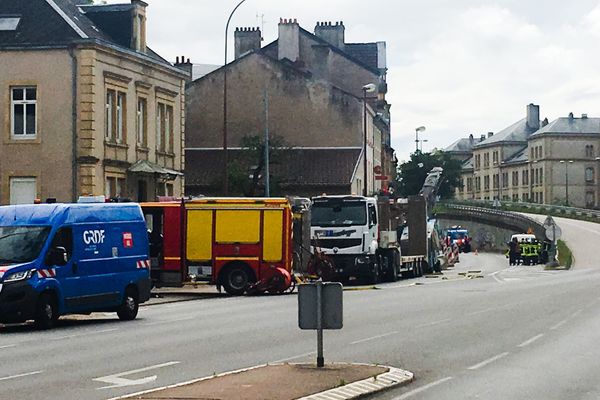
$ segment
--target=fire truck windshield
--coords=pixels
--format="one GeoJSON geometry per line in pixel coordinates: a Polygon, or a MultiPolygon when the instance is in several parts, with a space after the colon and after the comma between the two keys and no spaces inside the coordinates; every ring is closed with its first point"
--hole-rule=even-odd
{"type": "Polygon", "coordinates": [[[366,225],[367,221],[366,205],[364,201],[349,201],[339,202],[314,202],[311,213],[311,226],[329,227],[359,225],[366,225]]]}

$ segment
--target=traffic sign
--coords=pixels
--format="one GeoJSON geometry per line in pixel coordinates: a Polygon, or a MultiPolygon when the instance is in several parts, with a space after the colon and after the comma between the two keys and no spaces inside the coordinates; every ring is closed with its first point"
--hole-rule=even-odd
{"type": "Polygon", "coordinates": [[[548,215],[545,220],[543,224],[544,227],[547,228],[552,226],[555,225],[555,221],[553,220],[552,216],[548,215]]]}
{"type": "Polygon", "coordinates": [[[546,237],[553,242],[561,238],[562,234],[562,230],[561,229],[558,225],[554,224],[555,225],[546,227],[546,237]]]}

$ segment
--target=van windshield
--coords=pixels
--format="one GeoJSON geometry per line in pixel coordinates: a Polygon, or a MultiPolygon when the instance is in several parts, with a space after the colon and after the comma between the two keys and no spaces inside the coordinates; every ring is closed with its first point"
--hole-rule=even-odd
{"type": "Polygon", "coordinates": [[[22,263],[29,262],[37,258],[41,251],[50,231],[50,226],[9,226],[7,227],[0,227],[0,263],[22,263]]]}
{"type": "Polygon", "coordinates": [[[311,213],[311,225],[324,227],[327,226],[332,227],[339,226],[362,225],[366,225],[367,221],[366,206],[365,201],[346,202],[314,202],[311,213]]]}

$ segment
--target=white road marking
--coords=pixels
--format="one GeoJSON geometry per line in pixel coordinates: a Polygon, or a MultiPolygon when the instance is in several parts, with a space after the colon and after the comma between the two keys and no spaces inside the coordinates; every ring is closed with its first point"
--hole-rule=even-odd
{"type": "Polygon", "coordinates": [[[0,349],[3,349],[15,347],[17,346],[16,344],[12,344],[10,345],[6,345],[0,346],[0,349]]]}
{"type": "Polygon", "coordinates": [[[420,393],[438,385],[453,379],[452,377],[446,377],[415,389],[411,391],[405,393],[393,399],[394,400],[402,400],[410,397],[416,394],[420,393]]]}
{"type": "Polygon", "coordinates": [[[85,336],[102,333],[111,332],[119,330],[119,328],[109,328],[111,329],[106,329],[102,330],[92,331],[76,334],[62,336],[51,338],[49,339],[54,340],[59,340],[68,339],[85,336]]]}
{"type": "Polygon", "coordinates": [[[196,319],[196,317],[183,317],[181,318],[173,319],[158,321],[146,323],[144,323],[141,325],[148,326],[163,324],[168,323],[185,321],[189,320],[196,319]]]}
{"type": "Polygon", "coordinates": [[[138,379],[129,379],[121,377],[124,375],[129,375],[147,371],[167,367],[181,363],[178,360],[164,363],[142,368],[123,372],[93,379],[95,381],[106,383],[110,383],[111,385],[98,388],[96,390],[115,388],[129,386],[146,384],[152,382],[157,379],[157,375],[138,379]]]}
{"type": "Polygon", "coordinates": [[[555,330],[562,326],[563,325],[568,321],[568,318],[566,318],[550,328],[550,330],[555,330]]]}
{"type": "Polygon", "coordinates": [[[487,365],[504,357],[510,354],[509,352],[506,352],[499,354],[481,362],[472,366],[471,366],[466,369],[472,370],[476,370],[487,365]]]}
{"type": "Polygon", "coordinates": [[[313,352],[310,352],[294,356],[281,359],[270,362],[273,363],[280,363],[296,359],[306,357],[317,353],[315,351],[311,351],[313,352]]]}
{"type": "Polygon", "coordinates": [[[578,310],[572,314],[572,317],[574,317],[580,314],[583,310],[584,309],[580,309],[578,310]]]}
{"type": "Polygon", "coordinates": [[[544,336],[544,334],[542,333],[533,337],[518,345],[518,347],[523,347],[527,346],[532,343],[544,336]]]}
{"type": "Polygon", "coordinates": [[[378,335],[363,339],[352,342],[349,344],[356,344],[365,342],[385,337],[399,333],[399,331],[394,331],[378,335]]]}
{"type": "Polygon", "coordinates": [[[448,319],[439,320],[428,323],[423,324],[415,326],[415,328],[429,327],[435,325],[450,321],[452,320],[448,318],[448,319]]]}
{"type": "Polygon", "coordinates": [[[28,376],[39,374],[43,372],[43,370],[38,370],[40,371],[36,371],[25,373],[9,376],[4,377],[0,377],[0,381],[1,381],[18,378],[28,376]]]}
{"type": "Polygon", "coordinates": [[[485,313],[496,310],[497,310],[503,307],[491,307],[489,308],[473,312],[466,314],[468,316],[472,316],[485,313]]]}

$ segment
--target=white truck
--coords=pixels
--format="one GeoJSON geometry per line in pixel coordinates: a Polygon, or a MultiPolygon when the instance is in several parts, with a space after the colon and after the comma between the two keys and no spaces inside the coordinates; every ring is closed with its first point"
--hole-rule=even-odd
{"type": "Polygon", "coordinates": [[[330,258],[335,269],[335,279],[344,283],[353,277],[373,283],[377,283],[382,279],[395,282],[401,274],[420,275],[423,270],[424,255],[402,257],[398,237],[398,217],[391,210],[395,204],[386,198],[379,200],[375,198],[351,195],[339,195],[337,196],[320,196],[312,199],[311,222],[311,252],[320,251],[330,258]]]}

